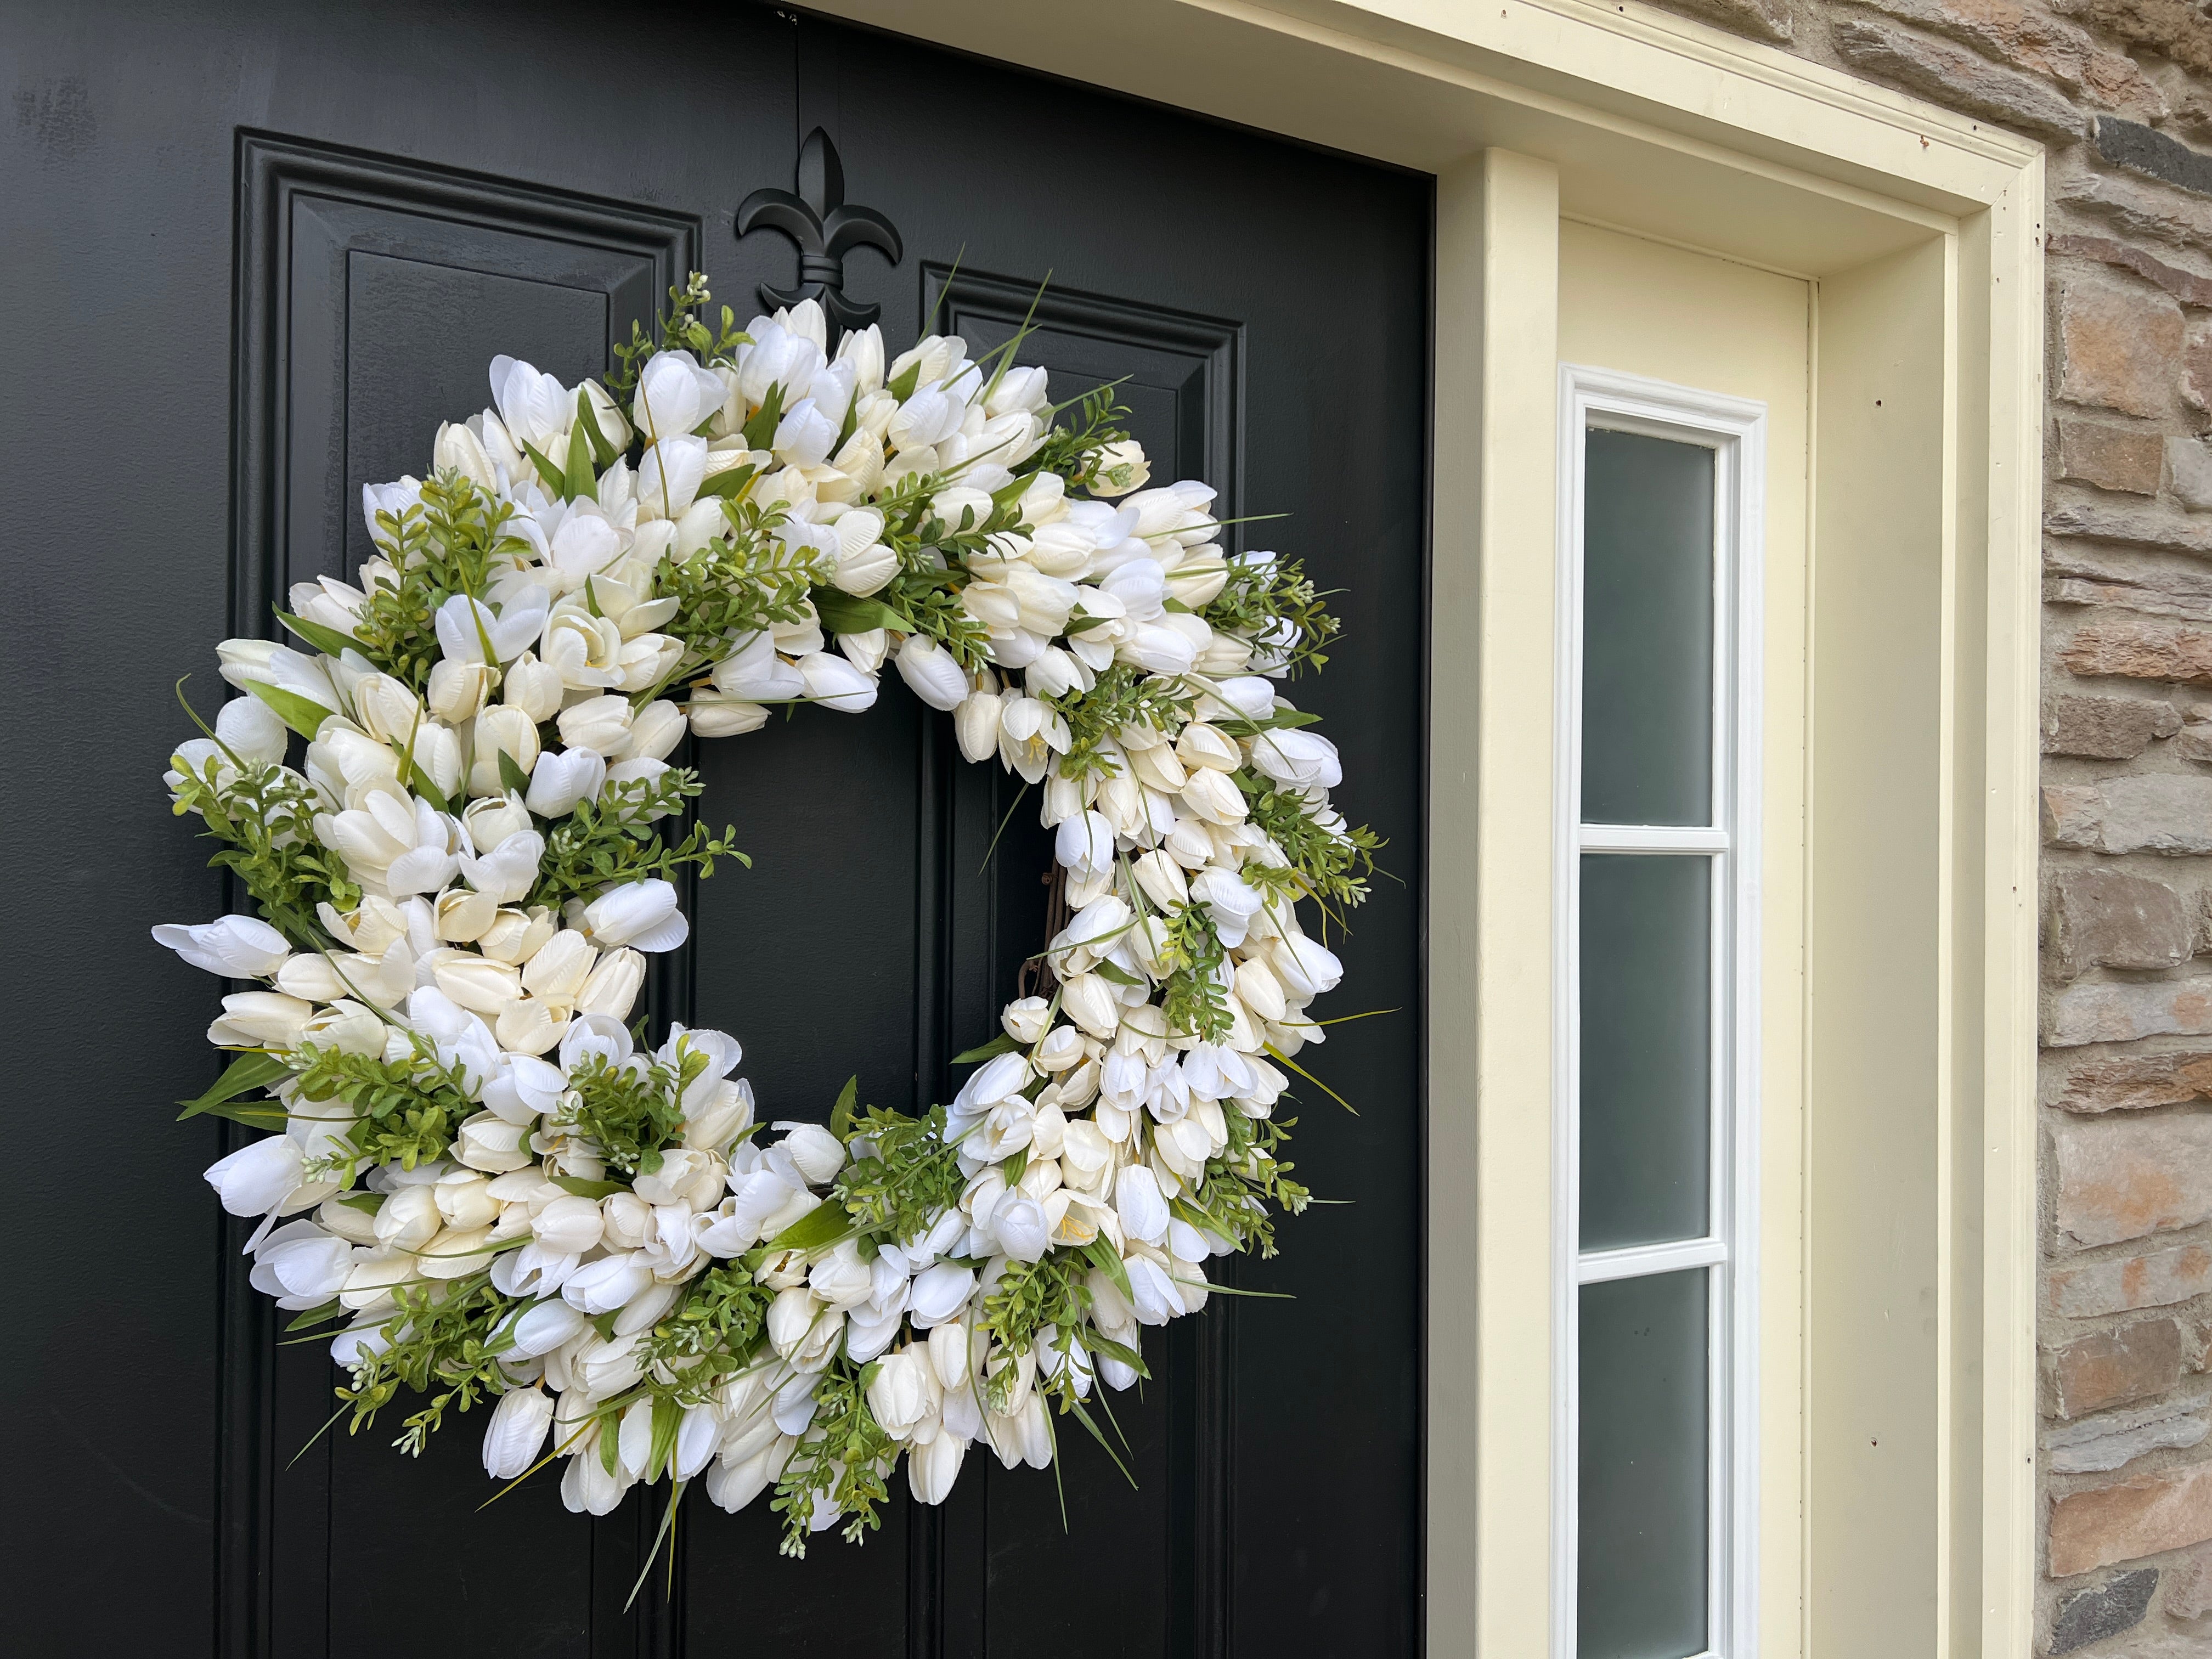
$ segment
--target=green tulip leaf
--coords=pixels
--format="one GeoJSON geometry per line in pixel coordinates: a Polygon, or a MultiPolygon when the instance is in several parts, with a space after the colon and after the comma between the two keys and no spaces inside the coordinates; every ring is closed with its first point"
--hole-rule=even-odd
{"type": "Polygon", "coordinates": [[[350,635],[325,625],[308,621],[281,610],[273,612],[279,622],[304,641],[332,658],[340,657],[347,649],[360,650],[360,641],[350,635]]]}
{"type": "Polygon", "coordinates": [[[1094,964],[1091,970],[1112,983],[1121,987],[1133,988],[1146,985],[1146,981],[1130,975],[1109,961],[1101,960],[1094,964]]]}
{"type": "Polygon", "coordinates": [[[855,1231],[842,1205],[832,1201],[820,1205],[767,1243],[767,1252],[771,1256],[793,1249],[811,1253],[831,1246],[855,1231]]]}
{"type": "Polygon", "coordinates": [[[623,1182],[563,1176],[551,1176],[555,1184],[571,1194],[596,1200],[627,1189],[623,1182]]]}
{"type": "Polygon", "coordinates": [[[550,459],[526,441],[521,445],[537,469],[546,489],[564,499],[568,499],[564,494],[566,477],[562,469],[556,467],[550,459]]]}
{"type": "Polygon", "coordinates": [[[849,635],[866,633],[878,629],[906,629],[907,623],[899,615],[877,599],[857,598],[831,586],[812,590],[811,597],[823,626],[833,634],[849,635]]]}
{"type": "Polygon", "coordinates": [[[616,458],[617,453],[612,444],[603,434],[597,422],[590,398],[580,386],[577,394],[577,424],[589,443],[593,458],[600,466],[609,465],[616,458]]]}
{"type": "Polygon", "coordinates": [[[334,713],[300,694],[257,680],[245,681],[245,689],[275,711],[288,727],[310,741],[314,739],[322,723],[331,717],[334,713]]]}
{"type": "Polygon", "coordinates": [[[252,1090],[264,1088],[289,1075],[290,1068],[279,1056],[258,1051],[238,1055],[209,1091],[192,1100],[177,1102],[186,1109],[180,1115],[180,1120],[210,1109],[252,1090]]]}
{"type": "Polygon", "coordinates": [[[506,788],[519,794],[526,793],[529,787],[529,776],[514,757],[503,749],[496,750],[500,776],[506,788]]]}
{"type": "Polygon", "coordinates": [[[988,1042],[956,1055],[951,1063],[954,1065],[963,1065],[988,1060],[1005,1054],[1015,1052],[1020,1046],[1012,1036],[1003,1033],[988,1042]]]}
{"type": "Polygon", "coordinates": [[[696,491],[696,499],[735,498],[757,476],[758,469],[748,462],[713,473],[706,477],[696,491]]]}
{"type": "Polygon", "coordinates": [[[857,1095],[857,1074],[848,1079],[835,1102],[829,1125],[830,1132],[842,1142],[848,1139],[851,1134],[857,1095]]]}
{"type": "MultiPolygon", "coordinates": [[[[596,477],[592,466],[592,454],[587,434],[572,433],[568,450],[567,466],[562,484],[564,500],[590,499],[596,501],[596,477]]],[[[580,403],[585,401],[580,391],[580,403]]]]}
{"type": "Polygon", "coordinates": [[[748,448],[754,450],[770,449],[781,416],[783,392],[780,383],[771,383],[763,405],[745,424],[742,429],[748,448]]]}
{"type": "Polygon", "coordinates": [[[683,1413],[683,1407],[672,1398],[662,1397],[655,1400],[652,1410],[652,1432],[645,1479],[648,1483],[656,1480],[666,1465],[674,1448],[677,1432],[683,1413]]]}

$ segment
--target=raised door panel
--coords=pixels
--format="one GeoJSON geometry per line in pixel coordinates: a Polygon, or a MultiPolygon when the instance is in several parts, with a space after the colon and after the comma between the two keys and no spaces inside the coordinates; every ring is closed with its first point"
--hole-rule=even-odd
{"type": "MultiPolygon", "coordinates": [[[[426,471],[436,423],[480,410],[489,400],[485,366],[502,350],[568,380],[606,372],[611,346],[696,260],[696,227],[690,220],[255,133],[240,139],[241,309],[237,374],[240,528],[234,576],[239,632],[276,635],[269,608],[293,581],[353,574],[370,550],[360,503],[362,484],[426,471]]],[[[388,1445],[417,1402],[398,1401],[358,1437],[326,1425],[338,1376],[320,1340],[278,1346],[283,1317],[244,1282],[246,1261],[234,1256],[227,1288],[222,1393],[231,1418],[223,1487],[225,1581],[234,1627],[269,1654],[353,1656],[390,1652],[410,1623],[390,1592],[398,1583],[452,1613],[456,1638],[496,1640],[521,1652],[571,1652],[589,1638],[594,1607],[618,1607],[636,1568],[636,1515],[591,1525],[567,1514],[551,1480],[527,1484],[480,1516],[487,1492],[471,1452],[477,1417],[453,1419],[419,1462],[397,1461],[388,1445]],[[471,1543],[496,1537],[496,1557],[471,1543]]]]}

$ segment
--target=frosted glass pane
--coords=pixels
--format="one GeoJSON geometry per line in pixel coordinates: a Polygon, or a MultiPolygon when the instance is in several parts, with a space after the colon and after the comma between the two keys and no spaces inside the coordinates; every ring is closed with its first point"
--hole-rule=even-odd
{"type": "Polygon", "coordinates": [[[1697,1269],[1586,1285],[1580,1291],[1577,1659],[1683,1659],[1706,1649],[1709,1431],[1707,1335],[1710,1270],[1697,1269]]]}
{"type": "Polygon", "coordinates": [[[1586,1250],[1705,1237],[1708,1231],[1711,1143],[1711,859],[1706,856],[1585,854],[1580,861],[1580,1247],[1586,1250]]]}
{"type": "Polygon", "coordinates": [[[1714,452],[1699,445],[1592,429],[1586,434],[1583,596],[1582,817],[1585,823],[1705,825],[1712,820],[1714,452]]]}

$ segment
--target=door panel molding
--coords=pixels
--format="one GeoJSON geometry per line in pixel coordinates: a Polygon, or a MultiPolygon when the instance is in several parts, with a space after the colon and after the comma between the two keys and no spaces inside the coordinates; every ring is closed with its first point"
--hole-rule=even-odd
{"type": "MultiPolygon", "coordinates": [[[[400,357],[356,364],[348,348],[356,313],[404,316],[423,355],[437,351],[436,334],[517,309],[584,362],[557,366],[564,375],[604,372],[633,320],[649,324],[665,292],[696,266],[701,231],[694,217],[242,128],[235,137],[230,627],[240,636],[275,636],[271,607],[293,580],[349,574],[368,544],[357,506],[361,470],[348,446],[362,441],[374,404],[404,397],[411,442],[427,435],[411,411],[418,398],[437,398],[441,414],[483,405],[487,388],[475,384],[457,405],[451,388],[403,389],[356,374],[356,368],[415,367],[400,357]]],[[[327,1367],[312,1347],[279,1352],[280,1315],[248,1283],[247,1222],[226,1219],[218,1368],[222,1416],[217,1492],[218,1650],[227,1657],[325,1651],[330,1626],[340,1618],[330,1569],[340,1480],[330,1436],[307,1457],[292,1455],[328,1414],[327,1367]]],[[[642,1553],[639,1517],[625,1512],[592,1528],[578,1583],[604,1633],[652,1646],[663,1607],[629,1621],[617,1616],[642,1553]]],[[[657,959],[653,988],[662,1018],[689,1013],[690,947],[657,959]]],[[[474,383],[484,359],[470,351],[453,369],[474,383]]],[[[426,459],[372,468],[376,482],[425,464],[426,459]]],[[[382,343],[389,325],[365,323],[382,343]]]]}

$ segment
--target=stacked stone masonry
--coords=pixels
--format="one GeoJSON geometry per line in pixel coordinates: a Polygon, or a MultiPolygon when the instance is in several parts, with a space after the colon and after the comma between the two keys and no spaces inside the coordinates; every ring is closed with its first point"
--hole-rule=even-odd
{"type": "Polygon", "coordinates": [[[2042,1168],[2042,1551],[2036,1650],[2041,1655],[2212,1656],[2212,0],[1664,0],[1662,5],[2044,142],[2049,147],[2043,726],[2042,1168]]]}

